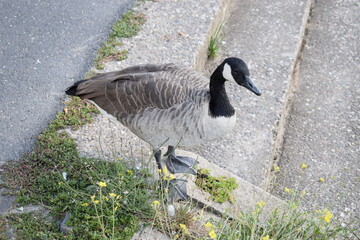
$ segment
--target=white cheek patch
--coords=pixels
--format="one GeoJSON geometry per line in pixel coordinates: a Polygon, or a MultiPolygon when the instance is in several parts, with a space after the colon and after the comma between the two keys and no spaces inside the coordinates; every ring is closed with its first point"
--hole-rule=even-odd
{"type": "Polygon", "coordinates": [[[231,69],[230,64],[229,66],[226,62],[223,69],[223,76],[226,80],[235,82],[235,80],[233,76],[232,77],[231,69]]]}

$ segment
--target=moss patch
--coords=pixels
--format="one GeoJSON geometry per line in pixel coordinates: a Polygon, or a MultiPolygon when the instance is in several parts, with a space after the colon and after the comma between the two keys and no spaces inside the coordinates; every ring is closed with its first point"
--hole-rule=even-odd
{"type": "Polygon", "coordinates": [[[197,175],[197,176],[195,184],[199,187],[211,194],[213,198],[213,200],[218,202],[223,203],[226,201],[234,202],[234,198],[232,194],[232,192],[238,185],[236,182],[235,178],[218,177],[214,177],[209,174],[211,170],[205,169],[199,169],[197,175]]]}

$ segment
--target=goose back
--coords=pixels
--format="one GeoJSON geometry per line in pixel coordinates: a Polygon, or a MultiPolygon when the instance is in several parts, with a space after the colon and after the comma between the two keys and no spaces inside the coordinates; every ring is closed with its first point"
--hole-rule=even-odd
{"type": "Polygon", "coordinates": [[[185,68],[179,68],[172,64],[156,65],[148,65],[150,64],[131,67],[120,71],[107,73],[99,74],[88,80],[82,81],[76,86],[76,95],[84,99],[92,100],[96,105],[107,113],[117,118],[120,122],[131,130],[138,136],[155,147],[159,147],[163,144],[170,145],[196,145],[202,142],[217,138],[218,136],[209,136],[209,129],[215,126],[209,126],[212,119],[209,116],[209,103],[210,99],[209,88],[209,80],[196,72],[185,68]]]}

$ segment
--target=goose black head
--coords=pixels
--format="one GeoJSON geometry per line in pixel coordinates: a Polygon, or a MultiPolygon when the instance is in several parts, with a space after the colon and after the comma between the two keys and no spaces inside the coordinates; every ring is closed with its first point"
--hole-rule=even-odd
{"type": "Polygon", "coordinates": [[[240,85],[251,91],[257,95],[261,95],[261,93],[259,89],[255,86],[250,78],[250,74],[247,66],[243,60],[233,57],[224,60],[222,64],[223,68],[222,73],[223,78],[228,81],[235,82],[240,85]]]}

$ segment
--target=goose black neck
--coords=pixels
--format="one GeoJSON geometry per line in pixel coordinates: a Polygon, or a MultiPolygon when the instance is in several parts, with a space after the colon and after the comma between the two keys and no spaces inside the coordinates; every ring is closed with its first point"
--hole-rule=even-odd
{"type": "Polygon", "coordinates": [[[221,67],[219,66],[211,76],[210,79],[210,100],[209,107],[210,115],[213,117],[218,117],[222,116],[226,117],[230,117],[234,115],[235,111],[232,105],[231,105],[225,90],[225,80],[222,75],[221,67]]]}

